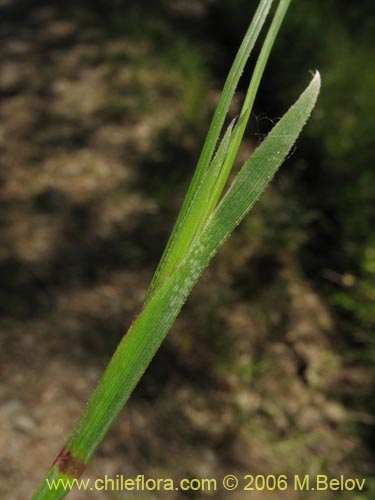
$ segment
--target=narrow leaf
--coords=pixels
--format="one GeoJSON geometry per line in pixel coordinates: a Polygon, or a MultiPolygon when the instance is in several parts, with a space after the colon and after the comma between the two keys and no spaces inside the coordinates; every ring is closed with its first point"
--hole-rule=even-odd
{"type": "Polygon", "coordinates": [[[214,114],[200,157],[187,193],[173,229],[153,278],[151,285],[145,297],[150,297],[151,290],[155,289],[158,283],[166,277],[165,265],[169,260],[171,254],[176,250],[176,240],[184,225],[186,215],[192,206],[192,202],[204,176],[209,167],[215,149],[231,102],[246,63],[263,26],[270,9],[273,0],[262,0],[257,9],[236,56],[227,78],[219,101],[214,114]]]}
{"type": "Polygon", "coordinates": [[[223,166],[220,181],[216,184],[215,191],[212,196],[212,203],[216,204],[222,193],[227,180],[236,157],[253,107],[254,102],[270,53],[275,41],[288,8],[290,4],[291,0],[280,0],[279,4],[264,42],[255,66],[245,99],[243,104],[238,123],[233,133],[233,137],[223,166]]]}
{"type": "Polygon", "coordinates": [[[147,291],[145,300],[149,300],[156,287],[160,285],[172,271],[180,262],[189,246],[199,234],[200,229],[202,228],[211,212],[208,201],[211,196],[225,160],[230,142],[233,128],[236,120],[232,120],[224,136],[209,168],[205,173],[202,180],[195,193],[195,195],[191,203],[191,209],[186,212],[184,221],[180,231],[176,234],[172,245],[168,254],[168,258],[163,263],[163,268],[158,275],[156,272],[147,291]]]}
{"type": "MultiPolygon", "coordinates": [[[[92,455],[130,395],[155,354],[197,280],[221,245],[254,204],[269,182],[290,150],[307,120],[315,104],[320,88],[320,76],[317,72],[309,86],[243,166],[224,197],[208,220],[199,237],[189,250],[180,265],[163,283],[156,291],[120,343],[96,388],[82,416],[74,430],[62,453],[48,475],[49,481],[73,476],[81,471],[81,464],[86,464],[92,455]]],[[[32,500],[57,500],[63,498],[66,493],[61,487],[58,491],[51,492],[44,481],[32,500]]]]}

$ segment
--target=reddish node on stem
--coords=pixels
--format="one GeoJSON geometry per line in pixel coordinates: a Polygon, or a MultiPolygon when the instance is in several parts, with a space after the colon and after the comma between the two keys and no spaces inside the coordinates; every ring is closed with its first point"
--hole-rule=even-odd
{"type": "Polygon", "coordinates": [[[77,457],[74,457],[71,452],[67,451],[63,448],[55,460],[53,464],[57,466],[60,472],[64,474],[75,478],[79,478],[82,474],[86,468],[86,464],[82,460],[77,457]]]}

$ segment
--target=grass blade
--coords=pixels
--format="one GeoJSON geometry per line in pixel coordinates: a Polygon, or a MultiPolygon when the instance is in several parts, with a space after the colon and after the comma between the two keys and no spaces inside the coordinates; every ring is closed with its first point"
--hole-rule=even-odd
{"type": "Polygon", "coordinates": [[[236,56],[227,78],[219,101],[214,114],[198,163],[187,193],[173,229],[153,278],[145,297],[148,299],[159,283],[168,274],[170,267],[166,268],[166,263],[172,260],[176,262],[178,260],[171,256],[178,248],[176,242],[179,234],[184,226],[186,216],[192,206],[192,202],[210,164],[231,102],[244,68],[267,17],[273,0],[262,0],[257,9],[236,56]]]}
{"type": "Polygon", "coordinates": [[[198,187],[192,200],[190,210],[185,214],[185,218],[179,232],[175,234],[167,259],[163,262],[163,267],[158,276],[158,280],[153,280],[147,292],[146,299],[147,301],[155,290],[168,276],[172,271],[178,265],[189,246],[199,234],[201,228],[207,220],[208,216],[211,212],[207,213],[208,208],[208,201],[214,189],[221,171],[230,145],[233,128],[235,124],[234,119],[229,126],[224,136],[209,168],[205,173],[200,186],[198,187]]]}
{"type": "MultiPolygon", "coordinates": [[[[216,206],[221,196],[238,152],[250,115],[258,88],[268,59],[279,30],[288,8],[291,0],[281,0],[279,4],[264,42],[253,73],[241,112],[240,117],[224,155],[221,154],[220,162],[213,161],[208,168],[201,169],[199,163],[196,171],[197,175],[196,182],[200,179],[200,184],[195,185],[194,178],[186,198],[186,211],[184,211],[184,204],[181,211],[181,218],[177,222],[160,263],[146,295],[146,301],[161,282],[168,276],[172,269],[178,265],[189,245],[191,245],[195,237],[199,237],[199,232],[216,206]],[[197,204],[197,199],[203,202],[197,204]]],[[[223,97],[228,96],[224,86],[223,97]]],[[[232,67],[236,68],[235,62],[232,67]]],[[[215,123],[215,116],[212,122],[215,123]]]]}
{"type": "MultiPolygon", "coordinates": [[[[66,445],[47,476],[50,481],[79,475],[127,400],[156,352],[197,280],[221,245],[255,203],[289,152],[307,120],[315,104],[320,88],[320,76],[317,72],[310,84],[297,101],[271,131],[267,137],[243,166],[224,197],[208,220],[196,241],[189,249],[181,263],[152,295],[149,301],[120,343],[96,388],[83,414],[66,445]]],[[[63,498],[67,492],[61,487],[55,491],[51,491],[44,480],[32,500],[57,500],[63,498]]]]}
{"type": "Polygon", "coordinates": [[[269,183],[283,161],[287,156],[314,108],[320,88],[321,80],[319,72],[316,72],[310,84],[296,102],[273,128],[266,138],[243,166],[215,211],[210,218],[205,229],[202,233],[201,244],[205,244],[207,238],[214,242],[206,244],[213,254],[253,206],[269,183]]]}
{"type": "Polygon", "coordinates": [[[223,165],[220,177],[216,185],[210,201],[212,212],[222,193],[235,160],[252,110],[256,94],[258,90],[270,53],[288,8],[291,0],[281,0],[279,4],[272,22],[264,42],[255,67],[242,108],[237,126],[234,131],[231,143],[228,149],[227,155],[223,165]]]}

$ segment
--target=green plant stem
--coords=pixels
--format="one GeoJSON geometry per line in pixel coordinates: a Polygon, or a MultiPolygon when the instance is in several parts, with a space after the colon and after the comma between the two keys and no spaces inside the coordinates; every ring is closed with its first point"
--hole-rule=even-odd
{"type": "Polygon", "coordinates": [[[159,283],[163,280],[170,270],[178,261],[181,255],[176,241],[180,232],[185,225],[185,218],[191,207],[193,199],[208,169],[222,129],[231,102],[246,63],[252,51],[256,41],[264,24],[271,7],[273,0],[261,0],[243,40],[230,70],[217,106],[194,174],[175,224],[160,261],[146,294],[147,301],[159,283]]]}
{"type": "MultiPolygon", "coordinates": [[[[98,384],[64,449],[69,456],[86,464],[92,455],[132,392],[160,345],[197,280],[221,245],[255,203],[289,152],[314,107],[320,87],[320,77],[317,72],[309,86],[243,166],[225,195],[215,210],[210,216],[199,238],[190,248],[180,264],[155,292],[121,341],[98,384]]],[[[62,487],[52,492],[44,479],[32,500],[60,500],[67,493],[62,487]]],[[[59,464],[54,464],[48,474],[47,479],[63,479],[70,476],[59,469],[59,464]]]]}
{"type": "MultiPolygon", "coordinates": [[[[196,192],[193,199],[189,188],[185,203],[189,208],[182,210],[182,224],[176,224],[178,231],[172,233],[171,239],[167,246],[165,256],[163,256],[147,293],[147,298],[155,289],[172,271],[180,262],[187,249],[199,235],[207,219],[216,206],[221,196],[237,155],[252,109],[257,92],[272,48],[291,0],[281,0],[278,6],[274,17],[264,42],[255,67],[237,124],[234,129],[231,139],[224,156],[219,154],[219,161],[212,164],[204,171],[198,167],[196,171],[200,174],[196,180],[194,176],[190,189],[196,192]]],[[[233,78],[228,78],[231,89],[235,89],[233,78]]],[[[236,76],[240,67],[235,61],[233,68],[238,67],[235,72],[236,76]]],[[[222,91],[224,96],[230,93],[222,91]]],[[[215,116],[213,120],[215,126],[215,116]]]]}

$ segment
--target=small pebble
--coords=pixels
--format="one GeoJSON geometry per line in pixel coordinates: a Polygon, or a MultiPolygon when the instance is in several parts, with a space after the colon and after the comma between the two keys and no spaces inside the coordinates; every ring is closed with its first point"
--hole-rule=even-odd
{"type": "Polygon", "coordinates": [[[13,425],[16,430],[23,433],[28,433],[35,427],[35,423],[33,419],[25,415],[21,415],[16,418],[15,417],[14,423],[13,425]]]}

